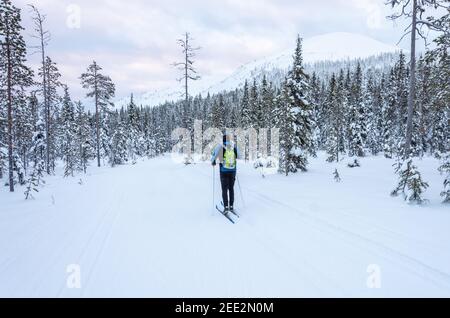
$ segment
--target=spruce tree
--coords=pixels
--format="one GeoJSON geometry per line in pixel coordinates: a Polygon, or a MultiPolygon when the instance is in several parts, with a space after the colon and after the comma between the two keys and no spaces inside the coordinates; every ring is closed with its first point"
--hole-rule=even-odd
{"type": "Polygon", "coordinates": [[[112,105],[111,99],[115,96],[115,86],[110,77],[104,75],[99,72],[103,69],[94,61],[88,68],[86,73],[81,74],[81,81],[83,88],[88,90],[87,97],[90,98],[94,98],[95,108],[95,120],[96,142],[96,154],[98,167],[101,167],[101,147],[106,151],[108,142],[108,136],[106,130],[106,117],[109,113],[112,105]]]}
{"type": "Polygon", "coordinates": [[[113,121],[115,129],[113,130],[110,141],[110,147],[109,154],[110,152],[109,158],[111,166],[113,167],[117,165],[122,165],[128,162],[129,158],[128,156],[127,133],[127,122],[121,119],[118,114],[115,113],[113,121]]]}
{"type": "Polygon", "coordinates": [[[250,127],[252,118],[251,116],[250,95],[248,82],[246,79],[243,90],[243,95],[240,107],[241,111],[241,122],[242,128],[246,129],[250,127]]]}
{"type": "Polygon", "coordinates": [[[25,200],[34,199],[33,193],[35,192],[39,192],[39,187],[41,184],[45,184],[44,176],[45,170],[45,164],[44,160],[40,160],[35,163],[31,174],[28,180],[28,184],[26,188],[25,195],[25,200]]]}
{"type": "Polygon", "coordinates": [[[443,162],[441,166],[439,168],[440,173],[444,175],[445,176],[444,183],[443,182],[444,187],[443,191],[441,193],[441,197],[442,197],[444,201],[442,202],[447,204],[450,203],[450,155],[448,152],[447,155],[443,158],[443,162]]]}
{"type": "Polygon", "coordinates": [[[85,112],[84,108],[81,102],[79,100],[76,104],[76,116],[75,120],[76,136],[76,147],[78,152],[77,157],[77,170],[86,173],[89,164],[89,160],[92,156],[93,151],[92,147],[92,143],[90,135],[90,129],[88,120],[88,116],[85,112]]]}
{"type": "Polygon", "coordinates": [[[328,119],[326,123],[328,128],[327,141],[326,146],[328,156],[329,154],[328,161],[330,162],[334,161],[339,162],[341,153],[345,153],[345,145],[344,140],[345,136],[344,127],[345,120],[344,116],[347,103],[347,93],[343,71],[341,71],[337,82],[335,74],[332,75],[329,86],[329,90],[326,101],[328,106],[327,111],[328,109],[327,117],[328,119]]]}
{"type": "Polygon", "coordinates": [[[282,93],[281,107],[276,111],[277,115],[277,122],[280,129],[280,146],[282,153],[284,164],[284,171],[287,176],[290,172],[295,173],[299,170],[306,171],[308,162],[307,157],[313,147],[312,136],[313,131],[312,112],[312,103],[308,100],[310,95],[309,78],[304,71],[302,52],[302,39],[298,35],[296,50],[294,56],[294,64],[286,79],[282,93]]]}
{"type": "Polygon", "coordinates": [[[14,161],[20,157],[14,151],[13,137],[15,120],[14,115],[16,108],[25,103],[25,98],[24,94],[25,88],[31,86],[32,82],[32,71],[25,65],[26,59],[26,45],[22,35],[21,16],[20,10],[12,4],[10,0],[2,0],[0,4],[0,81],[4,86],[7,110],[7,130],[6,134],[7,138],[6,142],[8,149],[9,190],[14,193],[14,169],[19,167],[19,163],[14,161]]]}
{"type": "Polygon", "coordinates": [[[75,119],[75,108],[73,103],[71,100],[67,85],[64,88],[64,94],[62,102],[62,107],[60,119],[61,130],[60,139],[60,147],[64,163],[64,177],[73,176],[75,171],[79,165],[77,161],[79,159],[78,155],[77,138],[77,129],[75,119]]]}
{"type": "Polygon", "coordinates": [[[429,186],[428,183],[424,182],[421,177],[421,175],[417,168],[414,164],[412,159],[407,160],[402,163],[398,170],[399,178],[399,183],[397,187],[391,194],[393,196],[398,196],[399,194],[403,194],[405,200],[411,203],[421,204],[427,201],[421,197],[423,193],[429,186]]]}
{"type": "Polygon", "coordinates": [[[56,144],[57,130],[58,105],[61,99],[59,95],[58,90],[62,85],[60,81],[61,75],[56,64],[52,60],[50,57],[46,57],[43,66],[39,70],[39,76],[46,79],[46,88],[39,90],[44,101],[44,107],[42,108],[43,116],[45,121],[46,139],[46,157],[45,161],[47,174],[51,174],[55,170],[56,150],[56,144]]]}
{"type": "Polygon", "coordinates": [[[397,132],[396,125],[396,96],[392,87],[392,83],[394,82],[394,71],[390,70],[389,79],[382,84],[384,90],[382,94],[382,104],[381,108],[382,126],[382,130],[381,134],[383,145],[382,145],[384,154],[386,158],[393,158],[396,153],[396,137],[397,139],[396,130],[397,132]]]}
{"type": "Polygon", "coordinates": [[[365,116],[366,110],[363,98],[363,92],[362,88],[363,82],[361,64],[358,62],[356,70],[353,74],[350,95],[350,103],[349,108],[350,129],[349,152],[350,156],[356,156],[361,157],[365,156],[365,144],[367,136],[366,118],[365,116]]]}
{"type": "Polygon", "coordinates": [[[133,94],[131,96],[130,103],[127,110],[128,117],[127,128],[128,135],[127,140],[129,157],[135,164],[137,157],[144,155],[143,154],[143,138],[141,132],[140,126],[139,111],[134,102],[133,94]]]}

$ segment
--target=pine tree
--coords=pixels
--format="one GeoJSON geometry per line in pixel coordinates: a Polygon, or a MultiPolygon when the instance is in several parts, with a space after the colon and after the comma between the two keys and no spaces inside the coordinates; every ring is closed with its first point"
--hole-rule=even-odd
{"type": "Polygon", "coordinates": [[[39,192],[39,187],[41,184],[45,184],[44,176],[45,170],[45,163],[43,160],[39,160],[41,161],[36,162],[34,166],[33,170],[28,180],[28,185],[24,194],[25,194],[25,198],[26,200],[30,199],[34,199],[33,192],[39,192]]]}
{"type": "Polygon", "coordinates": [[[363,99],[364,97],[366,108],[366,112],[365,114],[367,126],[367,135],[366,146],[369,151],[373,154],[371,155],[376,155],[382,151],[381,144],[382,127],[381,104],[381,92],[379,86],[376,82],[374,73],[371,69],[367,73],[365,85],[363,90],[364,92],[363,99]]]}
{"type": "MultiPolygon", "coordinates": [[[[422,198],[422,196],[423,192],[429,187],[428,183],[424,182],[422,179],[420,174],[418,170],[414,170],[411,178],[408,182],[407,186],[408,190],[408,194],[406,195],[407,199],[410,203],[418,204],[422,204],[428,201],[422,198]]],[[[414,165],[413,168],[415,168],[414,165]]]]}
{"type": "Polygon", "coordinates": [[[39,92],[40,92],[43,99],[43,109],[46,127],[46,135],[45,142],[47,143],[46,147],[47,151],[45,160],[46,164],[47,173],[50,174],[51,165],[51,152],[54,148],[54,144],[49,144],[52,142],[51,133],[51,114],[52,112],[50,103],[52,102],[55,96],[55,87],[59,87],[59,73],[52,68],[52,63],[46,55],[46,47],[47,47],[51,37],[49,31],[45,29],[46,16],[42,14],[37,7],[33,5],[29,5],[31,9],[34,31],[33,38],[37,39],[38,44],[32,47],[40,56],[40,60],[41,66],[38,74],[41,80],[39,92]],[[53,92],[48,91],[48,86],[53,86],[49,89],[53,92]],[[52,75],[52,79],[48,78],[52,75]]]}
{"type": "Polygon", "coordinates": [[[341,153],[345,152],[344,137],[344,111],[346,94],[343,71],[340,72],[339,81],[337,83],[335,74],[332,74],[329,86],[329,90],[326,102],[328,106],[327,123],[328,130],[326,147],[328,156],[327,161],[332,162],[334,161],[339,162],[341,153]]]}
{"type": "Polygon", "coordinates": [[[0,81],[4,86],[7,108],[7,136],[8,156],[9,186],[10,192],[14,192],[14,169],[20,165],[13,160],[19,157],[14,152],[13,138],[14,122],[14,112],[18,105],[23,105],[25,98],[24,93],[24,89],[32,84],[32,71],[25,65],[26,59],[26,45],[21,34],[22,29],[20,9],[13,6],[10,0],[2,0],[0,4],[0,72],[1,76],[0,81]]]}
{"type": "Polygon", "coordinates": [[[382,107],[381,111],[382,123],[382,133],[383,151],[386,158],[393,158],[396,152],[396,144],[395,146],[396,138],[396,125],[396,100],[394,92],[392,88],[391,84],[394,80],[394,73],[393,69],[390,73],[388,81],[382,83],[382,86],[384,89],[382,96],[382,107]]]}
{"type": "Polygon", "coordinates": [[[88,116],[85,112],[84,108],[81,102],[79,100],[76,104],[76,116],[75,120],[76,136],[76,147],[78,152],[77,157],[78,157],[77,164],[77,170],[86,173],[89,164],[89,160],[92,156],[92,144],[90,136],[90,129],[88,121],[88,116]]]}
{"type": "Polygon", "coordinates": [[[127,163],[129,159],[128,156],[127,141],[126,122],[124,122],[115,114],[115,128],[113,132],[111,137],[110,152],[110,163],[112,167],[117,165],[121,165],[127,163]]]}
{"type": "Polygon", "coordinates": [[[311,84],[310,99],[313,106],[313,133],[314,149],[324,149],[325,144],[326,126],[321,124],[326,117],[326,110],[324,100],[325,95],[323,91],[324,89],[321,85],[320,81],[315,72],[311,78],[311,84]]]}
{"type": "Polygon", "coordinates": [[[442,192],[441,191],[441,196],[444,200],[443,203],[450,203],[450,155],[448,152],[444,159],[443,157],[443,162],[441,166],[439,168],[440,173],[444,175],[445,177],[444,184],[443,182],[444,188],[442,192]]]}
{"type": "Polygon", "coordinates": [[[428,184],[422,180],[420,173],[417,168],[413,163],[413,159],[410,159],[404,162],[398,170],[399,178],[399,183],[397,187],[391,194],[393,196],[398,196],[401,192],[403,195],[405,200],[411,203],[421,204],[427,201],[422,198],[423,191],[428,188],[428,184]]]}
{"type": "Polygon", "coordinates": [[[273,126],[273,120],[271,115],[273,111],[274,107],[274,93],[273,88],[271,83],[269,83],[265,75],[264,76],[261,85],[261,95],[260,102],[261,104],[259,116],[259,123],[258,128],[269,128],[273,126]]]}
{"type": "Polygon", "coordinates": [[[407,129],[408,113],[408,83],[409,71],[406,65],[406,59],[405,55],[401,52],[397,63],[394,68],[394,82],[392,83],[395,94],[395,107],[396,113],[395,136],[396,140],[400,140],[396,145],[396,154],[403,157],[405,154],[405,149],[406,137],[405,133],[407,129]]]}
{"type": "Polygon", "coordinates": [[[366,111],[363,99],[362,82],[363,82],[362,75],[362,71],[360,63],[358,62],[356,70],[353,75],[350,94],[351,97],[350,102],[349,116],[351,122],[349,127],[350,129],[349,152],[350,156],[356,156],[361,157],[365,156],[365,143],[367,136],[367,131],[365,113],[366,111]]]}
{"type": "Polygon", "coordinates": [[[61,126],[61,137],[60,135],[61,143],[60,147],[64,162],[64,177],[73,176],[75,171],[79,165],[77,161],[78,161],[78,149],[76,141],[77,139],[77,129],[75,121],[75,109],[70,97],[67,85],[64,88],[64,95],[62,103],[62,108],[60,120],[61,126]]]}
{"type": "Polygon", "coordinates": [[[132,162],[135,163],[138,156],[143,156],[143,138],[140,130],[139,119],[139,112],[134,102],[133,94],[131,96],[130,103],[127,110],[128,116],[127,129],[128,135],[127,139],[129,158],[131,158],[132,162]]]}
{"type": "Polygon", "coordinates": [[[446,49],[442,50],[439,47],[434,51],[429,52],[427,58],[433,60],[435,64],[434,70],[431,76],[431,84],[432,96],[430,110],[428,114],[430,125],[429,131],[430,139],[430,151],[435,157],[439,158],[443,157],[450,147],[449,137],[450,133],[450,125],[448,124],[450,119],[450,103],[448,102],[450,99],[450,87],[448,84],[448,78],[450,78],[450,55],[446,49]]]}
{"type": "Polygon", "coordinates": [[[280,147],[282,151],[282,158],[284,171],[287,176],[290,172],[295,173],[299,170],[306,171],[308,162],[307,157],[313,147],[312,138],[313,129],[312,116],[312,106],[309,100],[309,79],[304,70],[302,52],[302,39],[298,36],[296,50],[294,56],[294,62],[292,70],[289,73],[283,88],[281,105],[276,111],[277,123],[280,130],[280,147]]]}
{"type": "Polygon", "coordinates": [[[58,93],[58,90],[62,85],[60,81],[61,75],[56,64],[52,60],[50,57],[46,57],[44,66],[39,69],[39,76],[46,78],[46,90],[38,90],[42,95],[44,100],[43,117],[45,120],[46,128],[46,159],[45,161],[47,174],[51,174],[55,169],[56,151],[56,147],[58,107],[61,98],[58,93]]]}
{"type": "Polygon", "coordinates": [[[7,166],[6,164],[8,156],[8,151],[6,147],[4,145],[0,144],[0,180],[2,180],[4,176],[4,172],[7,170],[7,166]]]}
{"type": "Polygon", "coordinates": [[[182,127],[192,130],[193,128],[193,124],[192,117],[190,111],[189,83],[189,81],[196,81],[201,78],[194,67],[194,59],[196,55],[196,51],[201,49],[197,47],[193,47],[191,43],[193,40],[190,33],[186,32],[183,39],[178,39],[177,43],[181,46],[184,59],[183,58],[183,62],[174,63],[174,66],[178,68],[183,74],[179,81],[183,82],[184,86],[185,94],[185,99],[183,107],[182,118],[182,127]]]}
{"type": "Polygon", "coordinates": [[[252,128],[259,129],[258,125],[262,115],[261,114],[260,106],[259,93],[258,87],[255,79],[250,89],[249,103],[250,105],[250,127],[252,128]]]}
{"type": "Polygon", "coordinates": [[[446,49],[448,52],[448,43],[450,19],[450,14],[448,10],[448,0],[390,0],[385,3],[394,8],[401,8],[399,14],[395,13],[388,17],[392,20],[396,20],[403,17],[409,20],[408,25],[402,38],[409,34],[411,35],[411,51],[409,79],[409,85],[407,103],[406,135],[404,138],[403,154],[404,158],[409,158],[411,151],[411,146],[413,142],[416,94],[416,46],[417,34],[426,41],[425,32],[424,28],[438,33],[438,42],[440,38],[447,39],[447,45],[446,49]],[[447,14],[440,15],[440,17],[428,16],[427,11],[439,9],[447,10],[447,14]]]}
{"type": "Polygon", "coordinates": [[[222,131],[226,128],[225,125],[224,118],[225,108],[224,103],[224,99],[222,94],[219,94],[218,98],[213,101],[211,112],[211,117],[210,122],[212,127],[215,128],[219,129],[222,131]]]}
{"type": "Polygon", "coordinates": [[[242,128],[246,129],[250,127],[252,118],[251,111],[250,101],[250,97],[248,81],[246,79],[245,84],[243,90],[243,95],[240,108],[241,110],[241,122],[242,128]]]}
{"type": "Polygon", "coordinates": [[[94,98],[95,106],[95,116],[96,138],[96,151],[97,163],[100,168],[101,164],[101,147],[106,151],[108,143],[108,135],[107,137],[105,118],[110,111],[108,107],[112,105],[111,99],[115,96],[115,86],[110,77],[104,75],[99,72],[103,69],[94,61],[88,68],[86,73],[81,74],[81,80],[83,88],[88,89],[87,98],[94,98]]]}

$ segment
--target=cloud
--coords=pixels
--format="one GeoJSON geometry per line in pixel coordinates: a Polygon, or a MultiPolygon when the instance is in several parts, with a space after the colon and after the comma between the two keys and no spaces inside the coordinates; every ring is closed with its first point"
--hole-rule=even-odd
{"type": "MultiPolygon", "coordinates": [[[[104,69],[104,73],[111,76],[116,83],[118,97],[126,96],[133,92],[138,93],[173,85],[180,85],[176,80],[178,73],[170,64],[183,58],[175,40],[187,31],[191,32],[197,45],[203,48],[198,53],[196,65],[203,76],[226,77],[241,65],[253,60],[277,53],[294,45],[296,33],[308,37],[324,33],[340,31],[365,33],[383,41],[393,43],[392,37],[398,38],[394,32],[375,32],[390,25],[385,21],[382,1],[378,0],[211,0],[130,0],[125,2],[121,0],[15,0],[16,4],[23,9],[23,21],[28,36],[32,31],[32,24],[26,4],[32,2],[48,16],[46,23],[52,34],[52,40],[47,50],[49,55],[59,64],[64,80],[68,83],[75,98],[82,98],[84,93],[79,84],[79,76],[94,58],[104,69]],[[77,13],[76,8],[80,10],[80,28],[71,28],[67,23],[77,13]]],[[[30,62],[37,65],[36,56],[30,56],[30,62]]],[[[27,36],[27,41],[31,44],[34,40],[27,36]]]]}

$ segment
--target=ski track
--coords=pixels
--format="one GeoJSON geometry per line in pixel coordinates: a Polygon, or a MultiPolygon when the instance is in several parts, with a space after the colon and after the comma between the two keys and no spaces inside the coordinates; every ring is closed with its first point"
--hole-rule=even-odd
{"type": "Polygon", "coordinates": [[[394,264],[402,266],[422,279],[432,281],[435,285],[446,289],[447,292],[450,292],[450,275],[432,267],[416,259],[368,238],[354,232],[347,230],[301,211],[300,210],[289,205],[268,197],[253,190],[246,189],[252,192],[258,197],[263,199],[267,202],[269,202],[291,211],[304,217],[309,219],[310,223],[322,231],[337,235],[338,238],[345,239],[350,242],[355,243],[355,239],[360,242],[360,249],[366,251],[370,247],[373,252],[380,256],[385,258],[394,264]],[[381,251],[381,253],[377,253],[376,250],[381,251]]]}
{"type": "MultiPolygon", "coordinates": [[[[95,188],[98,180],[86,190],[83,186],[75,187],[69,204],[77,204],[80,197],[80,211],[70,209],[62,211],[64,204],[49,205],[48,210],[36,216],[28,213],[12,214],[1,214],[0,218],[11,223],[8,233],[13,237],[26,228],[31,230],[15,249],[3,243],[9,250],[0,259],[0,281],[6,282],[10,292],[0,286],[0,294],[27,296],[41,295],[63,297],[81,297],[115,295],[191,296],[206,297],[209,284],[223,284],[212,289],[212,295],[283,296],[321,296],[346,297],[354,295],[377,295],[364,289],[364,281],[353,278],[348,286],[347,280],[355,269],[360,277],[362,270],[354,267],[370,259],[388,263],[390,272],[400,271],[403,279],[411,278],[416,286],[434,286],[434,293],[450,295],[450,274],[402,251],[411,244],[430,255],[442,252],[439,248],[445,246],[444,242],[432,245],[372,222],[354,213],[338,210],[339,219],[327,210],[318,215],[306,212],[307,208],[297,207],[281,201],[283,194],[270,196],[241,183],[248,207],[239,207],[243,200],[236,182],[236,202],[240,218],[234,217],[236,224],[232,224],[218,213],[207,211],[211,208],[210,199],[199,201],[188,189],[204,192],[210,187],[211,175],[205,165],[178,166],[166,159],[121,168],[127,173],[112,170],[113,176],[101,174],[100,178],[106,178],[107,187],[95,195],[95,205],[90,207],[88,192],[95,188]],[[64,268],[72,263],[83,267],[83,288],[79,290],[67,290],[64,268]],[[186,268],[176,269],[176,264],[164,263],[174,246],[180,254],[175,259],[180,262],[188,253],[182,248],[191,248],[192,241],[199,245],[190,252],[194,258],[187,260],[186,268]],[[259,264],[239,264],[233,257],[234,252],[250,261],[252,256],[245,257],[246,250],[260,261],[270,261],[254,274],[251,267],[259,264]],[[205,255],[211,247],[216,247],[231,255],[212,254],[222,263],[209,273],[206,268],[216,263],[205,255]],[[276,267],[279,277],[268,277],[278,294],[274,293],[258,280],[266,273],[274,274],[276,267]],[[197,237],[182,237],[196,231],[215,239],[212,244],[197,237]],[[193,204],[195,209],[176,211],[182,202],[193,204]],[[26,268],[29,259],[40,259],[32,271],[26,268]],[[22,275],[29,279],[25,286],[15,285],[22,275]],[[193,269],[185,283],[175,280],[193,269]],[[167,249],[151,246],[167,239],[167,249]],[[152,243],[146,250],[140,246],[150,239],[152,243]],[[338,264],[337,270],[329,267],[335,258],[338,264]],[[399,250],[385,243],[401,243],[399,250]],[[120,281],[127,287],[136,286],[137,290],[123,289],[120,281]],[[283,294],[282,281],[286,283],[287,291],[283,294]],[[163,184],[150,182],[166,178],[163,184]],[[98,285],[109,281],[112,287],[98,285]],[[164,212],[154,208],[164,206],[164,212]],[[257,291],[257,287],[264,287],[263,291],[257,291]],[[310,237],[311,242],[301,240],[310,237]],[[130,201],[134,203],[134,208],[129,206],[130,201]]],[[[215,199],[220,202],[220,183],[216,175],[215,199]]]]}
{"type": "MultiPolygon", "coordinates": [[[[386,260],[395,265],[403,268],[424,281],[430,281],[436,286],[450,293],[450,275],[442,271],[432,267],[413,257],[407,255],[395,249],[389,247],[381,243],[368,238],[362,235],[331,223],[307,213],[280,201],[269,197],[266,195],[247,187],[242,187],[242,189],[253,195],[258,200],[264,200],[267,204],[271,204],[274,208],[273,210],[285,212],[289,211],[296,217],[308,222],[312,226],[316,228],[319,232],[326,233],[334,238],[337,238],[350,244],[357,244],[359,249],[363,252],[368,252],[369,248],[371,253],[386,260]]],[[[371,224],[365,221],[352,219],[351,222],[365,225],[382,232],[388,233],[396,238],[394,239],[410,243],[415,241],[410,239],[405,236],[377,225],[371,224]]],[[[278,247],[285,243],[278,241],[271,235],[269,241],[277,241],[278,247]]],[[[316,277],[326,277],[326,273],[316,273],[316,277]]],[[[263,232],[267,238],[270,227],[263,232]]],[[[243,215],[247,225],[252,226],[246,219],[243,215]]],[[[207,175],[200,173],[205,177],[207,175]]]]}

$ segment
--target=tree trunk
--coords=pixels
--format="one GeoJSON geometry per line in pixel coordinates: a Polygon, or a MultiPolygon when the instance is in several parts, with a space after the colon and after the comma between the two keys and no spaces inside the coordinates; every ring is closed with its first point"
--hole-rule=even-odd
{"type": "Polygon", "coordinates": [[[13,126],[12,105],[12,68],[11,53],[9,33],[7,29],[6,36],[6,48],[7,54],[6,58],[7,66],[7,81],[8,111],[7,109],[8,115],[8,134],[7,138],[8,142],[8,156],[9,178],[9,184],[10,192],[14,192],[14,173],[13,168],[14,170],[13,159],[13,141],[12,130],[13,126]]]}
{"type": "Polygon", "coordinates": [[[410,73],[410,86],[408,100],[408,116],[407,123],[406,140],[404,153],[405,159],[410,157],[411,152],[411,148],[413,129],[413,121],[415,100],[416,76],[416,39],[417,17],[417,0],[413,0],[413,5],[411,39],[411,50],[410,73]]]}
{"type": "Polygon", "coordinates": [[[185,124],[184,122],[185,128],[189,128],[188,125],[188,121],[187,114],[189,101],[188,88],[188,62],[189,58],[188,56],[189,52],[188,47],[189,49],[189,36],[187,32],[186,35],[186,39],[185,62],[185,105],[184,116],[185,124]]]}
{"type": "Polygon", "coordinates": [[[44,108],[46,120],[46,144],[47,148],[46,155],[46,166],[47,174],[50,174],[50,139],[49,141],[50,135],[49,131],[50,129],[50,113],[47,92],[47,80],[45,64],[45,54],[44,47],[42,29],[41,31],[41,50],[42,66],[43,70],[42,77],[43,82],[42,86],[43,86],[44,108]]]}
{"type": "Polygon", "coordinates": [[[95,88],[94,86],[95,92],[95,97],[96,117],[96,129],[97,149],[97,157],[98,167],[101,167],[100,154],[100,119],[98,103],[98,92],[97,73],[97,67],[95,62],[94,65],[94,74],[95,88]]]}

